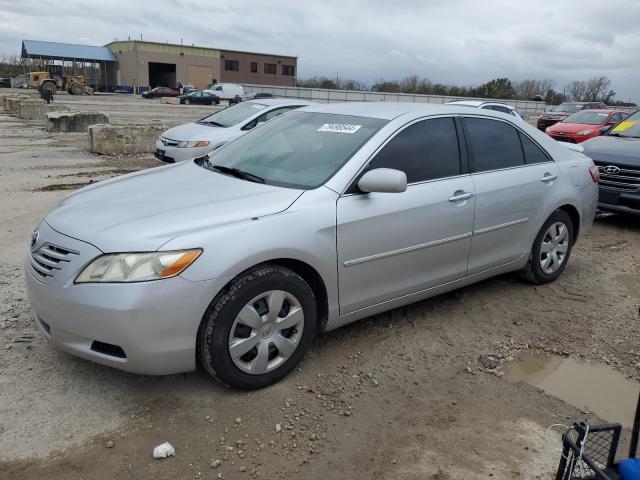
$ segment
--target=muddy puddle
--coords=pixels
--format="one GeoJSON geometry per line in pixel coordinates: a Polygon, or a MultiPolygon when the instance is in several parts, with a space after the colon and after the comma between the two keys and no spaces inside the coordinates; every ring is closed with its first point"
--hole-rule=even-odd
{"type": "Polygon", "coordinates": [[[640,386],[620,373],[607,366],[577,361],[571,358],[549,355],[526,354],[520,356],[517,360],[509,364],[505,371],[505,378],[512,383],[522,382],[535,386],[556,397],[584,411],[590,411],[605,421],[621,423],[627,429],[632,427],[640,386]]]}

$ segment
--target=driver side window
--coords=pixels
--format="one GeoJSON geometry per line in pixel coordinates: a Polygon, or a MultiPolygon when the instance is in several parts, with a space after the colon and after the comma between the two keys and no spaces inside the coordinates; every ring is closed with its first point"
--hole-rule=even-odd
{"type": "Polygon", "coordinates": [[[408,184],[460,175],[461,171],[460,153],[456,128],[453,118],[437,118],[417,122],[407,127],[390,140],[369,164],[368,170],[379,168],[387,168],[400,170],[406,173],[408,184]]]}

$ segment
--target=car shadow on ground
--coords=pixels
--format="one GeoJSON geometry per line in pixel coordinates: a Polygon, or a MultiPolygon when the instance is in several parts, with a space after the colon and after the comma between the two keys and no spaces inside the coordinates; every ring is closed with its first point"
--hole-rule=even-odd
{"type": "Polygon", "coordinates": [[[596,215],[596,221],[603,224],[635,231],[640,231],[640,215],[624,214],[620,214],[598,211],[596,215]]]}

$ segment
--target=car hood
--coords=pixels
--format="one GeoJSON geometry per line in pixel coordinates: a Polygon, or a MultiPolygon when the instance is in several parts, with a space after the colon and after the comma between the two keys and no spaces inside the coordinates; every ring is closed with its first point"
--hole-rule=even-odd
{"type": "Polygon", "coordinates": [[[569,123],[559,122],[550,127],[552,133],[553,132],[577,133],[584,130],[598,130],[602,125],[583,124],[575,123],[569,123]]]}
{"type": "Polygon", "coordinates": [[[195,139],[209,138],[213,135],[226,132],[227,128],[206,125],[195,123],[190,123],[182,125],[170,129],[164,132],[161,136],[168,139],[180,141],[185,141],[195,139]]]}
{"type": "Polygon", "coordinates": [[[550,118],[565,118],[569,116],[571,114],[568,112],[546,112],[542,114],[541,113],[541,117],[550,118]]]}
{"type": "Polygon", "coordinates": [[[304,191],[255,183],[204,169],[193,162],[184,163],[154,168],[100,182],[77,191],[68,196],[51,212],[45,217],[45,221],[58,232],[92,244],[104,252],[145,251],[154,251],[173,238],[200,230],[219,227],[285,211],[304,191]]]}
{"type": "Polygon", "coordinates": [[[604,164],[612,164],[624,168],[629,168],[636,169],[640,168],[640,139],[616,137],[608,135],[593,138],[582,143],[585,150],[583,153],[593,159],[595,163],[604,164]]]}

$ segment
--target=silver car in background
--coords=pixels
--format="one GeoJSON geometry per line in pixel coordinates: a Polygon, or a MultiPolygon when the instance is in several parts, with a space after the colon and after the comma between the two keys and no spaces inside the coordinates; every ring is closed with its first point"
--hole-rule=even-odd
{"type": "Polygon", "coordinates": [[[216,150],[210,157],[139,172],[90,185],[66,197],[35,229],[25,260],[28,295],[41,331],[60,349],[93,361],[137,373],[165,374],[194,370],[198,361],[226,385],[248,389],[266,386],[281,379],[300,362],[317,333],[506,272],[521,270],[534,284],[554,281],[566,267],[574,243],[593,223],[597,201],[597,171],[590,159],[563,146],[528,124],[494,111],[455,106],[390,103],[355,103],[312,106],[288,113],[216,150]]]}
{"type": "Polygon", "coordinates": [[[521,115],[516,108],[510,105],[501,102],[497,102],[478,100],[457,100],[455,101],[448,102],[448,104],[455,105],[472,107],[476,108],[492,110],[504,113],[515,117],[521,119],[523,119],[521,115]]]}
{"type": "Polygon", "coordinates": [[[207,154],[228,142],[246,133],[261,124],[291,110],[315,104],[305,100],[273,99],[259,99],[245,102],[225,108],[197,121],[178,126],[165,131],[156,141],[154,155],[157,159],[165,163],[174,163],[193,159],[207,154]]]}

